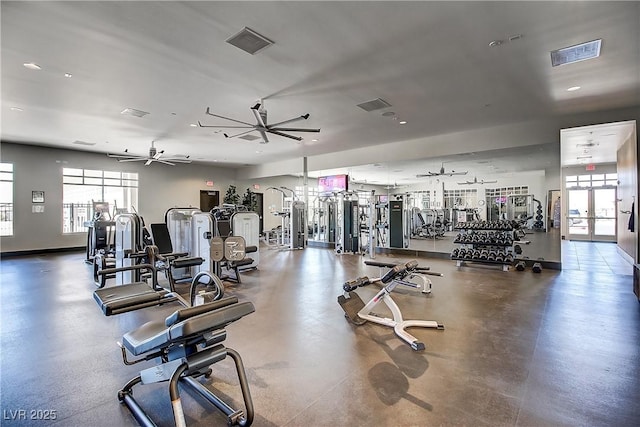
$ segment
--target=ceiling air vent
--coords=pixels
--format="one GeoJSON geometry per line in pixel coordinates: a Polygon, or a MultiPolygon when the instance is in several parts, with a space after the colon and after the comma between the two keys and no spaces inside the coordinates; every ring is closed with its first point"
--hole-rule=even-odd
{"type": "Polygon", "coordinates": [[[592,41],[556,50],[551,52],[551,56],[552,66],[558,66],[595,58],[600,56],[601,45],[602,39],[592,41]]]}
{"type": "Polygon", "coordinates": [[[242,139],[249,141],[253,141],[259,139],[260,139],[260,137],[255,135],[243,135],[245,136],[241,136],[237,138],[242,139]]]}
{"type": "Polygon", "coordinates": [[[138,117],[145,117],[143,116],[150,114],[147,112],[131,108],[126,108],[120,112],[122,113],[120,114],[127,115],[138,117]]]}
{"type": "Polygon", "coordinates": [[[368,112],[369,112],[389,107],[391,107],[391,104],[380,98],[378,98],[373,100],[359,104],[357,104],[357,106],[368,112]]]}
{"type": "Polygon", "coordinates": [[[274,43],[274,42],[246,27],[238,33],[226,40],[226,42],[252,55],[266,48],[274,43]]]}

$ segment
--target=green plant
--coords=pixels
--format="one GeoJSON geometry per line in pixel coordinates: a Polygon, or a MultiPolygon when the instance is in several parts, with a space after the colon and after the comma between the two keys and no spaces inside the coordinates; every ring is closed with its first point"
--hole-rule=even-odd
{"type": "Polygon", "coordinates": [[[238,204],[240,200],[240,196],[238,195],[236,191],[236,187],[234,185],[230,185],[223,199],[223,203],[225,204],[229,204],[236,205],[238,204]]]}
{"type": "Polygon", "coordinates": [[[246,207],[248,209],[247,210],[255,212],[257,209],[257,202],[256,198],[255,193],[252,192],[250,188],[247,188],[247,189],[243,197],[242,205],[246,207]]]}

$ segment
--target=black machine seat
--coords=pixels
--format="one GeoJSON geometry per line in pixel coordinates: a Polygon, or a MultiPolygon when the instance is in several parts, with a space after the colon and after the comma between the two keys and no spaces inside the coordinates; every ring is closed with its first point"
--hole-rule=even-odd
{"type": "Polygon", "coordinates": [[[146,283],[141,282],[124,285],[99,289],[94,292],[94,298],[106,316],[119,314],[176,300],[177,298],[165,290],[155,290],[146,283]]]}
{"type": "Polygon", "coordinates": [[[153,350],[164,348],[176,343],[184,343],[212,331],[222,329],[227,325],[255,311],[254,305],[250,302],[238,303],[237,298],[232,297],[199,306],[178,310],[164,320],[148,322],[135,330],[123,335],[123,346],[134,355],[140,355],[153,350]]]}

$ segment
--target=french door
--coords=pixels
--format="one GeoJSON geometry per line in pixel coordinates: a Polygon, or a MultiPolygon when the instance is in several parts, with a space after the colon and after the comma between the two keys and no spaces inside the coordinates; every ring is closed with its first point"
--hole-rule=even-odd
{"type": "Polygon", "coordinates": [[[568,234],[570,240],[607,241],[616,241],[617,220],[616,211],[616,187],[599,187],[595,188],[572,189],[568,190],[567,216],[568,234]]]}

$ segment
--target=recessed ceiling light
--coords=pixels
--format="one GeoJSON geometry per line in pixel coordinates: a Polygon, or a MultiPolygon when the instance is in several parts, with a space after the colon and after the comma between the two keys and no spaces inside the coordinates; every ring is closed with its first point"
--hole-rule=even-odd
{"type": "Polygon", "coordinates": [[[572,86],[574,87],[570,87],[566,90],[569,91],[576,91],[582,88],[579,86],[572,86]]]}
{"type": "Polygon", "coordinates": [[[509,36],[508,40],[511,42],[511,41],[515,41],[520,39],[524,36],[521,34],[514,34],[516,35],[509,36]]]}
{"type": "Polygon", "coordinates": [[[386,117],[390,117],[395,115],[396,113],[392,111],[389,111],[382,113],[382,116],[386,117]]]}
{"type": "Polygon", "coordinates": [[[310,141],[314,142],[318,142],[318,139],[313,139],[310,141]]]}
{"type": "Polygon", "coordinates": [[[38,65],[32,62],[27,62],[29,63],[23,63],[23,66],[29,69],[34,70],[41,70],[41,67],[38,65]]]}
{"type": "Polygon", "coordinates": [[[491,47],[495,47],[499,46],[503,44],[503,41],[501,40],[493,40],[488,44],[490,48],[491,47]]]}
{"type": "Polygon", "coordinates": [[[191,122],[190,127],[197,127],[198,125],[194,123],[192,123],[191,122]]]}
{"type": "Polygon", "coordinates": [[[11,112],[12,111],[21,112],[25,111],[21,108],[17,107],[10,107],[11,112]]]}
{"type": "Polygon", "coordinates": [[[64,77],[69,78],[73,77],[72,76],[72,74],[70,73],[66,73],[65,72],[64,77]]]}
{"type": "Polygon", "coordinates": [[[255,153],[258,154],[262,153],[262,151],[260,150],[256,150],[255,153]]]}
{"type": "Polygon", "coordinates": [[[403,125],[408,123],[406,122],[408,121],[399,121],[399,124],[403,125]]]}

